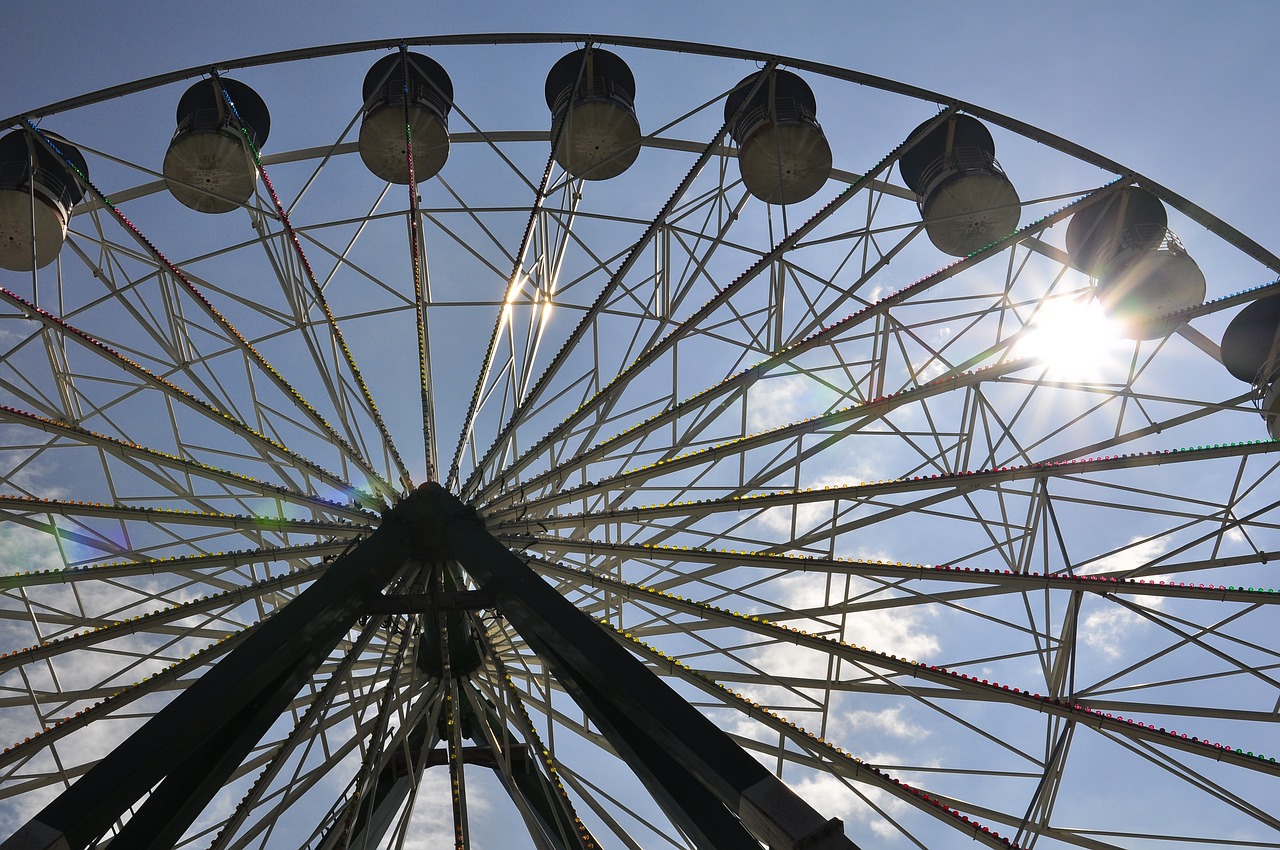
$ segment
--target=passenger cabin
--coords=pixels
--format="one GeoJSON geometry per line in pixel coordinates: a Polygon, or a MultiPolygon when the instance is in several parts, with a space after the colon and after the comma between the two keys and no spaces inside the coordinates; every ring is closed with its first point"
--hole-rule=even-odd
{"type": "Polygon", "coordinates": [[[1014,187],[995,159],[995,142],[985,126],[973,116],[956,114],[927,129],[936,119],[924,122],[913,131],[912,136],[925,132],[899,159],[899,171],[908,188],[915,193],[928,237],[937,249],[951,256],[964,257],[1011,233],[1017,228],[1020,216],[1020,199],[1014,187]]]}
{"type": "Polygon", "coordinates": [[[257,168],[249,141],[257,151],[266,143],[270,127],[269,112],[262,98],[246,84],[223,77],[215,77],[195,83],[180,98],[176,113],[177,126],[165,156],[162,169],[167,188],[177,200],[189,208],[206,213],[225,213],[242,206],[252,197],[256,186],[257,168]]]}
{"type": "Polygon", "coordinates": [[[738,164],[744,185],[754,197],[771,204],[792,204],[811,198],[825,184],[832,170],[832,150],[817,119],[816,99],[811,88],[801,77],[785,70],[775,69],[750,75],[737,84],[726,99],[724,111],[729,133],[738,147],[738,164]]]}
{"type": "Polygon", "coordinates": [[[80,151],[52,132],[43,134],[57,149],[57,154],[33,132],[15,130],[0,138],[0,267],[15,271],[29,271],[47,266],[57,257],[65,241],[73,207],[82,199],[84,192],[75,172],[88,176],[87,164],[80,151]]]}
{"type": "Polygon", "coordinates": [[[551,137],[556,161],[564,170],[575,177],[592,180],[603,180],[618,176],[636,161],[640,149],[641,131],[634,107],[636,87],[634,76],[625,61],[614,53],[595,47],[589,47],[566,54],[553,65],[546,79],[545,98],[552,115],[551,137]]]}
{"type": "Polygon", "coordinates": [[[409,160],[409,142],[411,138],[414,183],[429,180],[441,171],[449,155],[448,119],[454,96],[452,82],[443,67],[425,55],[408,52],[389,55],[376,62],[366,74],[363,84],[364,111],[359,134],[358,150],[365,165],[375,176],[391,183],[406,185],[410,183],[409,160]]]}

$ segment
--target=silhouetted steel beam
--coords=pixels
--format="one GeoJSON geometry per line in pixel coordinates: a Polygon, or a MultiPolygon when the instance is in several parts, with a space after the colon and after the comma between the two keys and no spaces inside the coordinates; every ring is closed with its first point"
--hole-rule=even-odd
{"type": "Polygon", "coordinates": [[[380,595],[371,602],[368,611],[372,613],[397,614],[416,614],[439,611],[458,610],[474,610],[482,608],[492,607],[493,601],[491,595],[482,591],[440,591],[442,592],[380,595]]]}
{"type": "Polygon", "coordinates": [[[580,610],[575,607],[486,530],[476,511],[436,484],[426,484],[416,492],[425,498],[419,505],[434,503],[448,555],[455,558],[481,588],[493,595],[495,605],[639,775],[680,826],[707,839],[713,847],[746,846],[739,835],[723,844],[713,840],[732,828],[719,812],[726,810],[757,840],[776,850],[853,848],[837,820],[824,818],[580,610]],[[678,797],[666,790],[674,784],[688,796],[678,797]],[[720,805],[706,805],[710,797],[720,805]]]}
{"type": "Polygon", "coordinates": [[[128,809],[152,793],[135,813],[128,846],[158,848],[172,843],[227,780],[288,701],[356,623],[384,598],[381,591],[409,565],[456,559],[602,731],[672,817],[700,846],[720,850],[755,850],[757,840],[776,850],[853,848],[837,820],[824,818],[484,529],[475,511],[434,483],[423,486],[386,513],[382,526],[332,565],[323,576],[254,631],[245,640],[0,846],[0,850],[82,850],[105,834],[128,809]]]}
{"type": "MultiPolygon", "coordinates": [[[[349,553],[335,561],[320,578],[253,631],[245,640],[79,779],[0,846],[0,850],[81,850],[102,836],[153,787],[167,799],[197,800],[224,783],[265,730],[254,735],[236,725],[264,719],[291,686],[291,698],[405,565],[427,559],[431,537],[413,504],[422,498],[410,497],[386,513],[380,527],[349,553]]],[[[153,831],[184,830],[195,814],[184,804],[179,811],[151,822],[153,831]]]]}

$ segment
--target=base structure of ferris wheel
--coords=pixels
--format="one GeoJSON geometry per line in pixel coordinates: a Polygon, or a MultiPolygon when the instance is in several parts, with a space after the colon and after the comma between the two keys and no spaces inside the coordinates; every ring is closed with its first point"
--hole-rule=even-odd
{"type": "Polygon", "coordinates": [[[0,726],[0,849],[449,847],[932,848],[970,840],[995,848],[1280,848],[1280,658],[1274,568],[1280,500],[1269,485],[1280,442],[1280,258],[1174,191],[1080,146],[973,104],[847,69],[728,48],[626,37],[476,35],[337,45],[220,63],[95,92],[6,120],[0,151],[0,726]]]}

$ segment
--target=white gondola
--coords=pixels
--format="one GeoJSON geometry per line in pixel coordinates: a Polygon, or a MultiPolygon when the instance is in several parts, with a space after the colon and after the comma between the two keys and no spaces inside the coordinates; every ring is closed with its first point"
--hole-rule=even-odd
{"type": "Polygon", "coordinates": [[[1207,289],[1205,276],[1180,242],[1167,228],[1167,214],[1159,198],[1139,187],[1127,187],[1073,215],[1066,234],[1067,249],[1074,265],[1094,277],[1097,296],[1107,314],[1121,325],[1126,336],[1147,339],[1168,335],[1181,323],[1173,314],[1203,302],[1207,289]]]}
{"type": "Polygon", "coordinates": [[[548,74],[545,86],[545,97],[552,114],[552,135],[557,163],[576,178],[603,180],[620,175],[636,161],[640,149],[641,129],[634,109],[635,79],[625,61],[615,54],[598,48],[585,48],[568,54],[557,61],[548,74]]]}
{"type": "Polygon", "coordinates": [[[0,138],[0,267],[16,271],[28,271],[48,265],[57,257],[66,239],[72,208],[83,196],[84,192],[67,160],[87,177],[87,166],[80,151],[52,133],[45,133],[66,160],[54,153],[33,134],[18,129],[0,138]]]}
{"type": "Polygon", "coordinates": [[[805,200],[817,193],[829,177],[832,166],[831,148],[816,118],[816,98],[804,79],[788,71],[775,70],[751,75],[744,79],[730,92],[725,104],[725,116],[730,134],[738,146],[738,162],[744,185],[753,196],[770,204],[790,204],[805,200]]]}
{"type": "Polygon", "coordinates": [[[414,181],[418,182],[430,179],[441,171],[449,155],[448,117],[453,99],[453,84],[444,68],[428,57],[417,53],[397,53],[382,58],[369,69],[363,82],[364,114],[360,129],[358,147],[362,161],[375,176],[392,183],[406,185],[410,182],[406,133],[407,125],[412,143],[414,181]]]}
{"type": "Polygon", "coordinates": [[[177,106],[177,128],[166,153],[162,170],[168,189],[177,200],[189,208],[205,213],[224,213],[244,205],[253,195],[257,178],[257,168],[244,136],[246,131],[255,148],[261,149],[267,138],[270,126],[269,112],[263,100],[248,85],[226,78],[201,80],[184,93],[177,106]]]}
{"type": "MultiPolygon", "coordinates": [[[[981,122],[969,115],[953,115],[933,128],[904,153],[899,162],[899,169],[905,183],[915,194],[931,242],[943,253],[962,257],[981,249],[1016,229],[1020,216],[1020,199],[1014,187],[995,159],[995,144],[989,132],[981,122]]],[[[932,122],[924,122],[915,132],[919,131],[932,122]]]]}

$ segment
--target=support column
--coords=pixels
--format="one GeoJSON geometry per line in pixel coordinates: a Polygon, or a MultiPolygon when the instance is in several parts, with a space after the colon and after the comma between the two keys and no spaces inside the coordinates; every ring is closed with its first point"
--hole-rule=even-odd
{"type": "Polygon", "coordinates": [[[825,819],[605,631],[563,597],[486,530],[475,510],[434,484],[426,484],[417,493],[436,505],[447,551],[495,602],[495,606],[530,646],[668,810],[668,814],[693,835],[700,835],[713,847],[747,846],[744,842],[764,842],[773,850],[855,848],[836,819],[825,819]],[[672,793],[672,782],[703,790],[685,797],[672,793]],[[727,833],[734,836],[723,843],[719,839],[727,833]],[[707,805],[712,798],[721,806],[707,805]],[[723,818],[725,808],[733,818],[723,818]]]}

